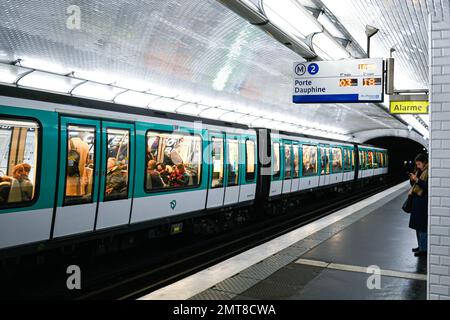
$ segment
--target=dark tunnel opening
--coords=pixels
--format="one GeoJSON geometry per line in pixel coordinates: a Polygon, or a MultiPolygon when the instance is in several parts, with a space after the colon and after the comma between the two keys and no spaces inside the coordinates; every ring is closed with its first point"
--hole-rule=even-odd
{"type": "Polygon", "coordinates": [[[394,137],[382,137],[369,140],[366,143],[379,147],[388,149],[389,159],[389,172],[398,179],[407,179],[407,172],[414,170],[414,158],[420,153],[425,153],[428,157],[428,150],[417,142],[406,138],[394,137]]]}

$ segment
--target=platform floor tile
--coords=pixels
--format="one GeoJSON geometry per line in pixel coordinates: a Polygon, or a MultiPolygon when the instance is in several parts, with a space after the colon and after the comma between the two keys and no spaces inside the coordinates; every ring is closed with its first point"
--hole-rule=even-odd
{"type": "Polygon", "coordinates": [[[236,295],[236,294],[231,293],[213,289],[210,288],[190,298],[189,300],[229,300],[233,299],[236,295]]]}
{"type": "Polygon", "coordinates": [[[289,264],[289,265],[276,272],[271,276],[255,285],[234,298],[238,300],[247,299],[276,300],[289,299],[300,291],[313,279],[319,275],[323,268],[294,264],[289,264]]]}

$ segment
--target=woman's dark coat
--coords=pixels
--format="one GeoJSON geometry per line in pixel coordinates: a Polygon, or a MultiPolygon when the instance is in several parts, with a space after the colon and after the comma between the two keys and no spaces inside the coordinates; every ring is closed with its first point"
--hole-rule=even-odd
{"type": "Polygon", "coordinates": [[[424,191],[422,195],[413,194],[412,205],[412,209],[409,223],[409,227],[418,231],[423,232],[428,232],[428,181],[424,181],[419,179],[417,183],[419,187],[424,191]]]}

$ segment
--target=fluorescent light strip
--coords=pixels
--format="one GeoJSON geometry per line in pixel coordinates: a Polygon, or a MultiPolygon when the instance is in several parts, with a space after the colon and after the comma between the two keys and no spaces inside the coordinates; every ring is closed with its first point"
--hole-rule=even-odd
{"type": "MultiPolygon", "coordinates": [[[[223,105],[219,107],[187,101],[130,89],[109,84],[98,83],[91,80],[60,75],[45,71],[25,68],[19,66],[3,64],[0,63],[0,82],[13,84],[17,78],[26,73],[32,71],[19,80],[17,86],[66,93],[71,93],[71,95],[101,100],[127,105],[142,107],[169,112],[176,112],[182,114],[188,114],[200,117],[244,124],[253,127],[263,127],[277,129],[277,125],[285,131],[305,132],[305,128],[291,122],[286,117],[259,110],[257,107],[236,103],[220,100],[223,105]]],[[[152,91],[167,92],[172,96],[177,96],[173,90],[159,86],[154,86],[152,91]]],[[[335,131],[334,133],[326,133],[341,137],[342,141],[350,138],[335,131]]],[[[128,87],[133,83],[139,83],[141,88],[146,87],[138,82],[128,82],[128,87]]],[[[321,135],[323,131],[312,129],[316,131],[316,135],[321,135]]],[[[207,98],[208,102],[214,103],[215,99],[207,98]]],[[[202,100],[202,97],[193,96],[198,100],[202,100]]]]}

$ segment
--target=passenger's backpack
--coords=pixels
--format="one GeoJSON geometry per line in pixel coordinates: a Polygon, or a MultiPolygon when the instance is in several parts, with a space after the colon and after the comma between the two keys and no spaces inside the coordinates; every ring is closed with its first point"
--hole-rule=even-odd
{"type": "Polygon", "coordinates": [[[71,177],[77,176],[78,177],[80,176],[79,165],[80,159],[80,155],[75,146],[71,138],[70,141],[70,149],[68,153],[67,160],[67,175],[71,177]]]}

